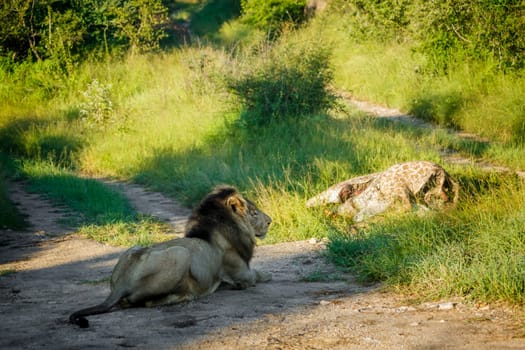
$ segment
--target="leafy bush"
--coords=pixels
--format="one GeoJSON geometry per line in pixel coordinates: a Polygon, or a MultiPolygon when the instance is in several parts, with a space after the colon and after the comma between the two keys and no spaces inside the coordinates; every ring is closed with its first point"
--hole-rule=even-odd
{"type": "Polygon", "coordinates": [[[114,121],[115,115],[112,101],[110,97],[110,86],[101,84],[95,79],[88,85],[86,90],[82,93],[84,100],[80,107],[80,114],[85,122],[92,126],[105,126],[114,121]]]}
{"type": "Polygon", "coordinates": [[[348,19],[344,25],[353,40],[369,40],[372,38],[380,41],[393,39],[402,40],[406,39],[406,32],[409,22],[409,12],[412,6],[413,0],[394,0],[372,1],[354,0],[350,1],[346,0],[333,0],[330,4],[332,11],[339,12],[345,14],[348,19]]]}
{"type": "Polygon", "coordinates": [[[422,41],[422,50],[430,54],[438,68],[446,69],[451,54],[457,51],[463,52],[466,57],[478,60],[492,60],[499,69],[514,68],[521,68],[525,62],[523,54],[525,47],[525,6],[522,1],[517,0],[503,1],[467,1],[457,0],[444,2],[436,0],[430,1],[415,1],[414,17],[419,19],[413,23],[413,30],[416,38],[422,41]]]}
{"type": "Polygon", "coordinates": [[[298,24],[302,22],[305,18],[305,12],[306,0],[241,0],[242,17],[245,22],[254,26],[259,29],[266,30],[271,34],[275,33],[281,26],[283,22],[298,24]]]}
{"type": "Polygon", "coordinates": [[[113,7],[114,20],[111,23],[115,24],[116,30],[115,36],[122,39],[127,42],[132,53],[154,51],[159,49],[160,40],[166,36],[161,26],[167,22],[167,8],[163,5],[161,0],[131,0],[123,2],[120,6],[113,7]]]}
{"type": "Polygon", "coordinates": [[[420,51],[429,56],[431,71],[446,72],[454,59],[459,60],[467,59],[493,62],[495,67],[502,70],[523,68],[525,61],[523,53],[525,49],[525,5],[521,0],[498,1],[487,0],[477,1],[452,0],[448,1],[432,0],[393,0],[373,1],[351,0],[334,0],[331,4],[332,9],[345,15],[348,19],[345,25],[350,39],[367,41],[371,38],[381,40],[413,41],[420,51]]]}
{"type": "Polygon", "coordinates": [[[36,60],[54,59],[61,68],[70,72],[75,62],[85,54],[100,51],[106,53],[123,46],[134,52],[150,51],[157,49],[164,34],[163,24],[167,22],[167,9],[160,0],[90,0],[68,1],[64,0],[40,1],[23,0],[4,2],[0,7],[0,18],[3,24],[0,28],[0,55],[9,55],[17,60],[23,60],[29,55],[36,60]]]}
{"type": "Polygon", "coordinates": [[[227,79],[227,84],[230,90],[241,100],[244,110],[241,121],[248,126],[258,126],[281,119],[315,114],[324,111],[336,105],[336,96],[328,89],[333,77],[330,62],[330,49],[317,42],[301,42],[288,39],[279,42],[273,46],[268,46],[254,55],[245,59],[244,66],[238,74],[231,74],[227,79]]]}

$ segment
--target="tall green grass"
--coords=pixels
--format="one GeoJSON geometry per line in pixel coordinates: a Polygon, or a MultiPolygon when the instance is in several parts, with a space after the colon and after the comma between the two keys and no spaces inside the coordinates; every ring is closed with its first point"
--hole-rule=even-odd
{"type": "Polygon", "coordinates": [[[41,193],[45,193],[47,197],[62,205],[66,205],[75,212],[85,215],[80,221],[89,222],[102,223],[128,219],[133,217],[135,214],[125,197],[121,194],[109,188],[102,183],[93,179],[80,178],[69,170],[57,165],[50,161],[26,161],[20,166],[20,170],[23,176],[29,179],[29,190],[41,193]]]}
{"type": "Polygon", "coordinates": [[[319,114],[315,120],[296,120],[270,124],[264,128],[258,129],[256,134],[234,133],[228,129],[218,132],[200,147],[181,152],[167,151],[152,154],[150,161],[143,164],[136,176],[136,180],[176,196],[188,205],[194,204],[213,186],[220,183],[232,183],[257,200],[260,206],[274,218],[271,240],[293,240],[310,236],[321,237],[328,235],[329,225],[321,224],[324,229],[313,223],[325,220],[316,212],[309,211],[305,206],[306,199],[336,182],[361,174],[383,170],[397,162],[418,159],[426,159],[439,161],[438,150],[430,148],[422,149],[415,148],[414,144],[431,144],[431,135],[426,136],[415,133],[410,137],[412,130],[407,130],[405,134],[392,127],[359,115],[333,117],[319,114]]]}
{"type": "Polygon", "coordinates": [[[435,122],[444,126],[459,128],[493,140],[509,144],[522,142],[523,133],[524,107],[522,98],[524,82],[521,77],[504,75],[488,71],[481,65],[475,66],[471,63],[455,66],[447,76],[430,76],[420,71],[424,63],[424,59],[411,51],[411,47],[407,45],[388,46],[366,43],[340,49],[340,53],[336,77],[336,83],[343,89],[351,92],[358,98],[401,109],[423,119],[435,122]],[[353,51],[354,55],[342,55],[348,51],[353,51]]]}

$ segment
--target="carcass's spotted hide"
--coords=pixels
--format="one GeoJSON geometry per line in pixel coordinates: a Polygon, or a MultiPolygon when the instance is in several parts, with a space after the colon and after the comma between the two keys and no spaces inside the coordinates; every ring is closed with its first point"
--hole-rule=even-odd
{"type": "Polygon", "coordinates": [[[341,215],[353,217],[354,221],[362,221],[372,216],[382,213],[388,209],[408,210],[412,208],[425,209],[437,209],[456,204],[457,200],[459,187],[456,181],[440,166],[434,163],[426,161],[413,161],[395,165],[384,171],[350,179],[332,186],[325,191],[307,201],[307,206],[311,207],[332,204],[339,204],[334,213],[341,215]]]}

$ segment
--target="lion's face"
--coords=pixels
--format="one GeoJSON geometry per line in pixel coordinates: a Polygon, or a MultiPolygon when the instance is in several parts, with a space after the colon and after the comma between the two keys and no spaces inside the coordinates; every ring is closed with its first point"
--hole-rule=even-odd
{"type": "Polygon", "coordinates": [[[244,223],[252,228],[256,237],[263,239],[267,234],[269,226],[272,221],[268,215],[262,211],[251,201],[244,197],[236,191],[231,194],[231,195],[226,201],[226,206],[231,211],[233,216],[237,216],[244,223]]]}
{"type": "Polygon", "coordinates": [[[246,199],[247,205],[247,218],[250,224],[254,229],[256,237],[263,239],[266,235],[268,231],[269,226],[272,221],[270,217],[258,208],[250,201],[246,199]]]}

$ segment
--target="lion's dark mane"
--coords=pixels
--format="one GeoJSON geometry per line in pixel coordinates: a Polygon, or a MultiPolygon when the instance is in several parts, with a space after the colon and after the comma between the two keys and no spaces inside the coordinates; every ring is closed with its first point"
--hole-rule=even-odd
{"type": "Polygon", "coordinates": [[[253,256],[254,247],[255,243],[253,239],[245,234],[238,225],[232,216],[233,215],[232,208],[228,208],[224,203],[228,198],[235,195],[240,196],[236,189],[230,186],[219,186],[201,201],[199,205],[193,210],[186,227],[185,237],[196,238],[211,242],[213,235],[220,231],[232,245],[242,259],[248,264],[253,256]]]}

